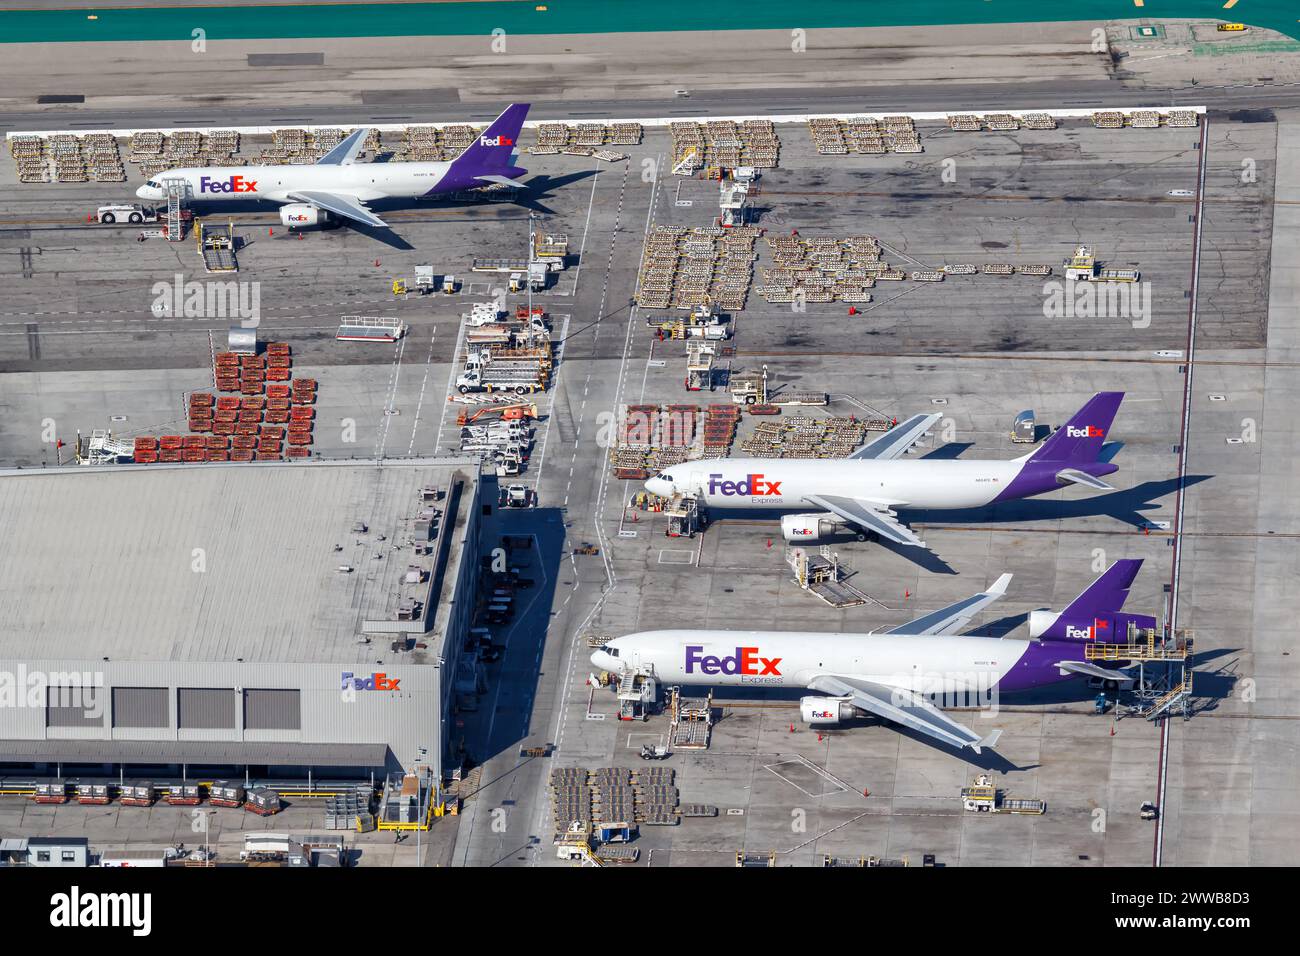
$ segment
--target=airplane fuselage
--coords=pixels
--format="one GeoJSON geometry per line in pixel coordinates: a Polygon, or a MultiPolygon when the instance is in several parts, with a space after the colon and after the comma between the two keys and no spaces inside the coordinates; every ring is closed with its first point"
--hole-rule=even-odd
{"type": "Polygon", "coordinates": [[[925,695],[950,695],[1025,690],[1071,679],[1055,665],[1060,661],[1080,658],[1079,642],[1033,641],[973,636],[922,636],[802,632],[660,630],[628,635],[617,640],[618,657],[599,652],[592,658],[613,672],[625,667],[654,675],[661,683],[803,689],[820,674],[847,675],[925,695]]]}
{"type": "Polygon", "coordinates": [[[188,186],[190,199],[207,203],[259,200],[289,203],[294,192],[319,191],[343,194],[365,202],[386,198],[409,199],[485,184],[481,182],[449,182],[452,162],[397,162],[392,163],[358,163],[339,165],[302,165],[177,168],[155,175],[150,182],[160,182],[169,179],[183,179],[188,186]]]}
{"type": "Polygon", "coordinates": [[[925,509],[956,509],[986,506],[1002,496],[1024,465],[1016,461],[909,460],[803,460],[755,458],[694,461],[672,469],[674,477],[686,473],[686,482],[710,511],[740,510],[809,511],[808,495],[867,499],[894,507],[925,509]]]}

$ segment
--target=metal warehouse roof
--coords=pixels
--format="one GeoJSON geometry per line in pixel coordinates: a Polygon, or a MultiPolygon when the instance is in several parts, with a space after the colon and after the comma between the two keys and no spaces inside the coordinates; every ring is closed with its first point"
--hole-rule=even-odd
{"type": "Polygon", "coordinates": [[[117,466],[0,473],[0,524],[5,530],[0,567],[0,658],[90,659],[169,661],[352,662],[364,620],[393,621],[398,600],[415,592],[400,582],[409,564],[417,563],[434,572],[442,538],[451,534],[443,578],[454,582],[480,464],[477,458],[451,458],[260,465],[117,466]],[[422,488],[433,484],[445,492],[437,507],[446,510],[453,476],[464,483],[454,517],[444,514],[433,555],[417,560],[408,544],[422,488]]]}

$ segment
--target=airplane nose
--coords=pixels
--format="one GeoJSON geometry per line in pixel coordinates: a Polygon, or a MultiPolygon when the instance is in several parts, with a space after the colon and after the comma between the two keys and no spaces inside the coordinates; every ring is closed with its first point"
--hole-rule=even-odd
{"type": "Polygon", "coordinates": [[[611,659],[606,652],[598,650],[591,655],[591,662],[598,668],[602,670],[611,670],[611,659]]]}
{"type": "Polygon", "coordinates": [[[667,496],[671,494],[671,487],[670,483],[658,477],[655,477],[647,480],[644,484],[645,489],[650,493],[660,496],[667,496]]]}

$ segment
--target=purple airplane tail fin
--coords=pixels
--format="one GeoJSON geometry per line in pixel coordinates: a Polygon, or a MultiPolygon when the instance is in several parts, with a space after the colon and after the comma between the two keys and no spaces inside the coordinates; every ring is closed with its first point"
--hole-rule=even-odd
{"type": "Polygon", "coordinates": [[[451,164],[452,170],[462,178],[490,175],[502,176],[507,178],[527,172],[514,166],[513,159],[518,146],[519,135],[530,106],[525,104],[510,104],[451,164]]]}
{"type": "Polygon", "coordinates": [[[1117,561],[1092,583],[1061,612],[1063,617],[1079,619],[1109,615],[1122,609],[1129,594],[1129,590],[1143,563],[1143,559],[1122,559],[1117,561]]]}
{"type": "Polygon", "coordinates": [[[1129,590],[1143,562],[1139,559],[1125,559],[1116,562],[1059,613],[1037,610],[1030,613],[1030,636],[1044,640],[1089,641],[1104,643],[1127,643],[1137,640],[1139,633],[1156,629],[1156,619],[1148,615],[1125,613],[1122,609],[1129,595],[1129,590]]]}
{"type": "Polygon", "coordinates": [[[1047,439],[1041,447],[1027,457],[1028,462],[1073,466],[1090,464],[1097,461],[1106,437],[1124,396],[1124,392],[1100,392],[1095,395],[1063,426],[1047,439]]]}

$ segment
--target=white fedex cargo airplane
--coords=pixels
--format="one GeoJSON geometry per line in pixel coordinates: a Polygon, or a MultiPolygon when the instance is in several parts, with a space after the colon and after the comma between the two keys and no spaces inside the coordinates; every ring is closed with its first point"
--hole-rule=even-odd
{"type": "Polygon", "coordinates": [[[365,207],[368,202],[386,199],[421,199],[496,183],[523,186],[517,179],[528,171],[514,165],[516,145],[530,104],[511,104],[490,126],[453,161],[434,162],[356,163],[369,129],[356,130],[312,165],[176,168],[158,174],[137,190],[138,198],[155,201],[167,199],[167,179],[184,180],[191,200],[204,203],[259,200],[281,203],[281,223],[294,229],[328,221],[331,215],[378,227],[388,227],[385,222],[365,207]]]}
{"type": "Polygon", "coordinates": [[[957,748],[995,746],[1000,730],[981,735],[943,713],[936,705],[985,707],[996,693],[1027,690],[1082,676],[1118,683],[1128,677],[1118,671],[1129,662],[1106,654],[1107,668],[1088,659],[1087,644],[1119,644],[1118,654],[1135,643],[1136,629],[1154,629],[1155,618],[1120,612],[1141,560],[1117,561],[1061,612],[1031,621],[1030,640],[955,634],[981,610],[1003,596],[1012,576],[1004,573],[988,590],[881,633],[853,634],[682,629],[641,632],[615,638],[591,655],[593,664],[605,671],[648,675],[665,684],[811,689],[821,694],[800,699],[801,719],[812,726],[830,726],[866,713],[881,717],[957,748]]]}
{"type": "Polygon", "coordinates": [[[806,544],[848,530],[906,545],[924,547],[925,543],[897,519],[897,509],[964,509],[1038,495],[1072,484],[1100,490],[1113,490],[1099,478],[1119,470],[1116,465],[1098,459],[1105,439],[1123,397],[1122,391],[1097,393],[1065,424],[1032,453],[1013,460],[901,459],[905,452],[941,417],[936,414],[916,415],[841,460],[809,460],[746,458],[691,461],[669,468],[645,482],[646,491],[666,497],[679,493],[695,497],[706,512],[763,511],[798,512],[781,517],[782,533],[787,541],[806,544]]]}

